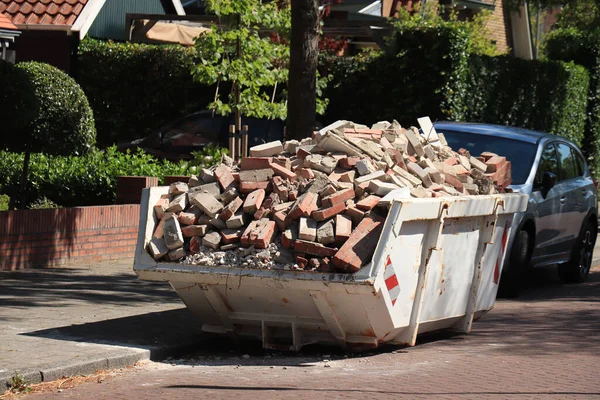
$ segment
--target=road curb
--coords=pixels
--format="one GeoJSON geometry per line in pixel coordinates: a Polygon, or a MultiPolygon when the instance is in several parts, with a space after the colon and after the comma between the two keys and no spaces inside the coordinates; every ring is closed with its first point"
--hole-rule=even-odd
{"type": "Polygon", "coordinates": [[[78,362],[60,365],[54,364],[41,366],[20,371],[12,371],[0,372],[0,394],[6,388],[10,388],[10,379],[15,376],[15,372],[18,372],[28,384],[35,384],[43,382],[51,382],[65,377],[92,374],[99,370],[109,370],[123,368],[135,365],[137,362],[146,360],[159,361],[169,357],[178,356],[191,351],[198,346],[198,342],[191,343],[183,343],[176,345],[154,346],[147,349],[142,349],[124,348],[124,354],[105,357],[92,358],[78,362]]]}

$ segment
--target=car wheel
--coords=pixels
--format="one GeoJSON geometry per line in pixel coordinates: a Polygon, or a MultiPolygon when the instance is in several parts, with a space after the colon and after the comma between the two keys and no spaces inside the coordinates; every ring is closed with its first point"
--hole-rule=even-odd
{"type": "Polygon", "coordinates": [[[500,282],[498,296],[506,298],[513,298],[518,296],[522,287],[525,278],[525,274],[529,261],[529,248],[530,238],[529,233],[525,230],[520,230],[516,235],[514,240],[509,259],[505,266],[500,282]]]}
{"type": "Polygon", "coordinates": [[[592,222],[588,221],[582,230],[568,262],[560,265],[558,267],[559,276],[564,283],[580,283],[586,281],[590,272],[597,232],[596,228],[592,222]]]}

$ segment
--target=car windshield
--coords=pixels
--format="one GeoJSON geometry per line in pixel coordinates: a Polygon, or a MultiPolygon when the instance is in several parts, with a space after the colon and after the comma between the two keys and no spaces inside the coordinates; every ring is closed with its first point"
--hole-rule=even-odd
{"type": "Polygon", "coordinates": [[[471,155],[476,156],[486,151],[492,152],[505,157],[512,165],[512,185],[520,185],[525,183],[531,171],[537,145],[517,140],[479,134],[455,131],[445,130],[440,129],[440,133],[443,133],[450,147],[456,151],[461,148],[468,150],[471,155]]]}

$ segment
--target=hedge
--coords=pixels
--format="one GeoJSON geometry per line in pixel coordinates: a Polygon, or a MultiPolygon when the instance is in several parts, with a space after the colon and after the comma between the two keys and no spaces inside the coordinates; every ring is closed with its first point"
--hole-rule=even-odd
{"type": "Polygon", "coordinates": [[[582,149],[592,169],[597,175],[600,171],[600,38],[593,35],[585,35],[580,31],[574,28],[553,30],[546,38],[546,57],[553,60],[572,61],[585,67],[589,71],[590,77],[587,112],[585,123],[585,136],[582,145],[582,149]]]}
{"type": "Polygon", "coordinates": [[[443,26],[396,31],[385,52],[344,58],[323,58],[321,64],[324,72],[331,72],[333,79],[325,93],[330,101],[325,123],[348,118],[365,123],[396,119],[403,125],[414,125],[418,117],[428,115],[433,120],[447,120],[481,122],[524,127],[565,136],[578,144],[582,143],[590,75],[583,68],[572,63],[527,61],[507,56],[494,57],[469,54],[470,44],[468,34],[461,27],[443,26]]]}
{"type": "Polygon", "coordinates": [[[6,133],[0,136],[0,147],[19,152],[24,151],[66,155],[73,154],[85,154],[93,148],[96,138],[93,114],[85,95],[75,80],[60,70],[50,65],[37,62],[23,62],[15,66],[2,62],[0,66],[0,120],[6,133]]]}
{"type": "Polygon", "coordinates": [[[507,56],[490,57],[473,55],[469,63],[470,69],[468,83],[468,88],[466,120],[473,122],[483,122],[503,125],[516,126],[547,132],[566,137],[579,145],[583,143],[589,82],[589,74],[583,67],[570,63],[546,61],[529,61],[507,56]]]}
{"type": "Polygon", "coordinates": [[[466,78],[468,71],[468,49],[469,43],[467,35],[460,27],[440,27],[406,30],[396,30],[384,53],[343,58],[324,56],[321,61],[321,69],[323,74],[331,73],[332,78],[324,94],[329,100],[329,105],[325,115],[326,122],[351,118],[357,121],[365,122],[396,119],[402,124],[414,124],[418,116],[429,115],[432,120],[443,119],[463,119],[465,111],[464,103],[466,78]]]}
{"type": "Polygon", "coordinates": [[[112,42],[86,38],[81,43],[79,48],[76,78],[87,95],[95,115],[98,134],[98,145],[102,147],[123,141],[127,141],[145,136],[157,129],[162,125],[188,113],[204,109],[214,96],[214,88],[195,83],[190,73],[191,66],[194,61],[195,49],[176,45],[156,45],[112,42]]]}
{"type": "MultiPolygon", "coordinates": [[[[116,180],[118,176],[152,176],[159,177],[160,182],[166,175],[181,175],[192,173],[185,163],[174,163],[166,161],[158,161],[151,156],[142,152],[124,154],[117,151],[115,145],[103,151],[95,150],[84,156],[50,156],[43,154],[33,154],[30,161],[28,186],[25,205],[42,198],[46,198],[61,206],[67,207],[114,204],[116,192],[116,180]]],[[[0,182],[0,194],[5,194],[11,197],[19,195],[19,182],[23,160],[23,154],[0,151],[0,174],[3,178],[0,182]]]]}

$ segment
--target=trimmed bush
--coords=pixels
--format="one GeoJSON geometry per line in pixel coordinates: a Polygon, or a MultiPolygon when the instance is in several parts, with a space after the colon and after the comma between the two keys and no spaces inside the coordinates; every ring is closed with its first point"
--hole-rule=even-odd
{"type": "MultiPolygon", "coordinates": [[[[157,160],[151,156],[142,152],[124,154],[117,151],[115,145],[103,151],[95,150],[84,156],[59,156],[53,157],[42,154],[32,154],[29,169],[29,180],[25,205],[44,198],[63,207],[115,204],[116,182],[118,176],[158,176],[161,183],[165,175],[183,175],[194,172],[184,163],[175,163],[157,160]]],[[[23,154],[0,151],[0,174],[3,178],[0,182],[0,193],[13,197],[19,195],[19,182],[23,160],[23,154]]]]}
{"type": "Polygon", "coordinates": [[[465,101],[466,109],[465,120],[473,122],[481,122],[522,127],[551,133],[565,137],[580,145],[584,137],[588,89],[590,78],[585,68],[571,63],[544,61],[528,61],[506,56],[493,57],[481,56],[472,56],[470,60],[470,69],[467,94],[465,101]]]}
{"type": "Polygon", "coordinates": [[[77,83],[70,77],[60,70],[47,64],[35,62],[24,62],[13,67],[1,66],[0,76],[3,84],[0,88],[3,92],[0,98],[2,105],[0,113],[5,114],[0,118],[9,127],[0,138],[0,148],[6,148],[17,152],[24,151],[66,155],[88,153],[95,143],[95,131],[93,115],[85,95],[77,83]]]}
{"type": "Polygon", "coordinates": [[[194,63],[195,49],[176,45],[156,45],[124,43],[86,39],[79,46],[78,61],[76,78],[87,95],[95,115],[98,134],[98,145],[102,147],[123,141],[128,141],[146,136],[164,124],[191,112],[204,109],[214,97],[215,88],[193,82],[190,70],[194,63]]]}
{"type": "Polygon", "coordinates": [[[548,58],[553,60],[572,61],[585,67],[590,73],[590,82],[588,96],[587,117],[585,121],[585,135],[582,145],[582,149],[587,158],[591,168],[596,175],[600,172],[600,37],[593,35],[587,35],[575,28],[553,30],[546,38],[546,53],[548,58]]]}

